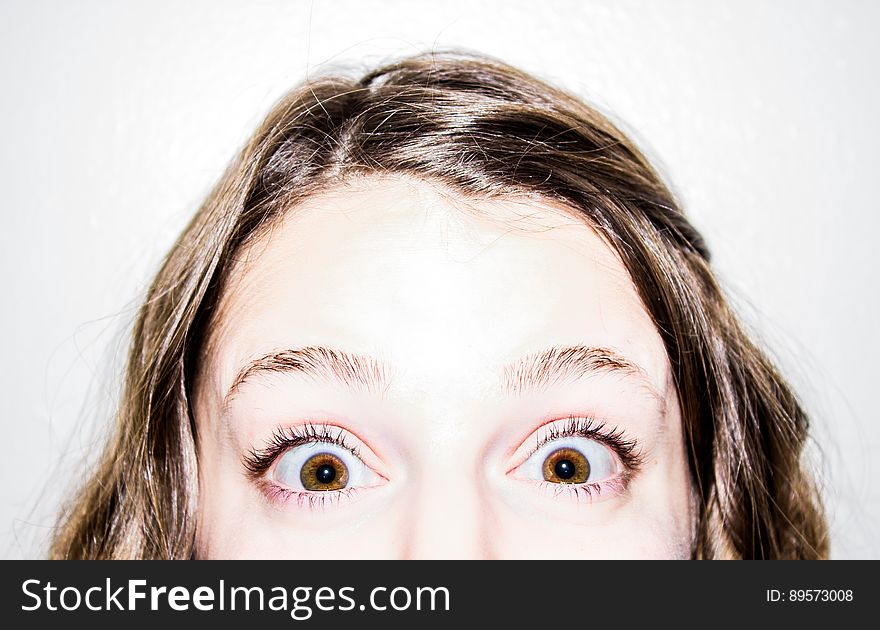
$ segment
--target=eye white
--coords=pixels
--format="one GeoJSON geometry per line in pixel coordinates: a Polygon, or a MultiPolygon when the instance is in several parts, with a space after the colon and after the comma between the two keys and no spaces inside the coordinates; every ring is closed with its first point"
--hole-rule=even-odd
{"type": "Polygon", "coordinates": [[[598,441],[578,436],[570,436],[550,441],[543,445],[517,468],[517,476],[523,479],[544,481],[543,470],[543,465],[548,456],[561,448],[569,448],[582,454],[588,462],[590,467],[588,482],[596,482],[605,480],[615,476],[618,471],[617,460],[607,447],[598,441]]]}
{"type": "Polygon", "coordinates": [[[272,476],[276,482],[290,489],[302,492],[312,492],[304,488],[301,478],[301,471],[306,462],[314,456],[323,453],[328,453],[333,455],[343,462],[347,470],[349,477],[347,487],[368,487],[379,483],[379,476],[373,471],[361,460],[349,450],[336,444],[321,442],[312,442],[292,448],[279,457],[272,476]]]}

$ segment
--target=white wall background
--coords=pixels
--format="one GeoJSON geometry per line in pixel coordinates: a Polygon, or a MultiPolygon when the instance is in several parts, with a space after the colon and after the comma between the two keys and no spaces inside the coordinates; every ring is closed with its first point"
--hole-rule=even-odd
{"type": "Polygon", "coordinates": [[[309,72],[340,62],[371,64],[396,55],[455,45],[484,51],[559,83],[615,114],[665,172],[713,249],[717,270],[745,316],[760,332],[814,414],[832,526],[834,557],[879,558],[880,491],[877,332],[880,217],[877,200],[880,94],[878,83],[880,4],[867,1],[512,1],[377,2],[333,1],[1,1],[0,8],[0,217],[2,437],[0,441],[0,556],[29,557],[40,554],[55,508],[82,460],[96,451],[112,408],[121,355],[137,301],[161,257],[230,158],[278,96],[309,72]]]}

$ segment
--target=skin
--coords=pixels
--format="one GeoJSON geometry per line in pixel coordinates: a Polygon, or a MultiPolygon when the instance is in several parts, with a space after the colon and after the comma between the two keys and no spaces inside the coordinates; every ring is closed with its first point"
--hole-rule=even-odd
{"type": "MultiPolygon", "coordinates": [[[[593,229],[566,207],[541,199],[468,200],[444,186],[397,176],[358,177],[300,204],[242,254],[221,300],[195,387],[200,481],[197,554],[204,558],[688,558],[693,538],[694,509],[677,396],[664,346],[620,260],[593,229]],[[242,464],[250,451],[265,449],[278,427],[300,427],[305,421],[331,426],[334,434],[342,429],[361,454],[368,486],[349,492],[315,491],[325,501],[278,500],[279,464],[256,479],[242,464]],[[636,443],[641,463],[627,484],[610,482],[589,497],[568,485],[528,477],[526,456],[551,427],[564,428],[570,416],[591,418],[636,443]],[[348,388],[330,378],[287,370],[241,372],[252,361],[277,350],[322,346],[382,363],[382,386],[348,388]],[[635,366],[628,370],[586,370],[525,390],[506,387],[511,363],[554,346],[588,346],[612,350],[635,366]]],[[[625,471],[613,449],[595,442],[592,470],[625,471]]]]}

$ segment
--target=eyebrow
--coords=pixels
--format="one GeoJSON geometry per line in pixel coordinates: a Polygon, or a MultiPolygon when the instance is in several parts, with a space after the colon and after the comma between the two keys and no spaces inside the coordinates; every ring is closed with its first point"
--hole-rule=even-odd
{"type": "Polygon", "coordinates": [[[224,399],[224,406],[229,403],[243,383],[258,375],[273,374],[299,374],[319,380],[336,383],[349,390],[383,393],[389,382],[385,364],[370,357],[319,346],[311,346],[297,349],[288,349],[271,352],[249,362],[239,370],[224,399]]]}
{"type": "Polygon", "coordinates": [[[510,364],[505,367],[503,381],[505,391],[513,395],[517,395],[532,391],[538,391],[574,381],[591,374],[604,373],[619,375],[636,381],[659,401],[663,398],[654,386],[647,371],[638,364],[612,348],[581,345],[557,346],[529,355],[510,364]]]}
{"type": "MultiPolygon", "coordinates": [[[[612,348],[581,345],[552,346],[544,351],[528,355],[505,366],[502,371],[502,387],[507,394],[516,395],[543,390],[582,378],[590,374],[603,373],[615,374],[638,381],[657,401],[663,399],[654,386],[646,370],[612,348]]],[[[269,353],[249,362],[239,370],[224,399],[224,405],[228,404],[242,384],[256,376],[271,374],[299,374],[322,381],[335,383],[347,389],[383,395],[390,383],[388,366],[374,358],[320,346],[310,346],[297,349],[286,349],[269,353]]]]}

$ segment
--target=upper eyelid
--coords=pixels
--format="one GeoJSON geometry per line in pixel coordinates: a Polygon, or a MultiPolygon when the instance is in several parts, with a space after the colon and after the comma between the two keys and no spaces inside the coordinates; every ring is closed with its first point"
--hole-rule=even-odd
{"type": "Polygon", "coordinates": [[[542,424],[531,432],[521,444],[524,444],[532,438],[536,438],[536,445],[530,447],[525,458],[531,457],[535,453],[547,443],[556,439],[573,436],[582,436],[581,432],[573,430],[572,423],[579,421],[589,422],[597,434],[605,427],[604,423],[598,423],[592,418],[588,416],[570,416],[550,420],[542,424]],[[561,423],[565,423],[564,427],[560,428],[557,426],[561,423]]]}
{"type": "Polygon", "coordinates": [[[260,476],[266,473],[283,453],[294,448],[315,442],[333,444],[351,452],[357,458],[364,461],[357,444],[352,444],[344,438],[353,434],[344,428],[324,423],[305,423],[300,425],[276,427],[267,445],[260,449],[252,447],[242,456],[245,467],[253,476],[260,476]],[[302,427],[306,433],[284,433],[298,431],[302,427]],[[335,428],[336,436],[331,432],[335,428]],[[318,427],[324,432],[318,432],[318,427]]]}
{"type": "Polygon", "coordinates": [[[587,416],[571,416],[564,418],[558,418],[545,423],[532,432],[529,437],[536,435],[543,429],[547,432],[537,440],[537,446],[531,447],[522,462],[531,457],[545,445],[556,440],[574,436],[595,440],[612,449],[627,467],[634,469],[639,467],[643,460],[641,446],[638,440],[628,438],[624,431],[616,427],[608,429],[606,423],[587,416]],[[576,426],[580,422],[589,422],[590,431],[584,434],[583,429],[576,426]],[[566,424],[561,427],[557,426],[562,422],[566,424]]]}
{"type": "Polygon", "coordinates": [[[357,444],[351,445],[347,438],[352,435],[350,431],[337,425],[324,422],[306,422],[288,426],[283,425],[276,428],[272,436],[272,443],[278,446],[291,447],[316,442],[337,444],[350,450],[358,456],[358,449],[357,444]]]}
{"type": "Polygon", "coordinates": [[[579,420],[583,420],[590,423],[593,433],[599,435],[602,431],[604,427],[604,423],[598,423],[598,426],[593,426],[594,420],[587,417],[581,418],[569,417],[558,419],[545,423],[536,429],[531,435],[538,437],[536,446],[532,447],[526,458],[530,457],[546,444],[555,440],[573,436],[585,437],[590,440],[589,436],[585,435],[581,432],[574,429],[571,424],[579,420]],[[566,426],[562,428],[555,426],[561,422],[565,422],[566,426]],[[538,435],[543,429],[545,432],[543,436],[538,435]]]}

